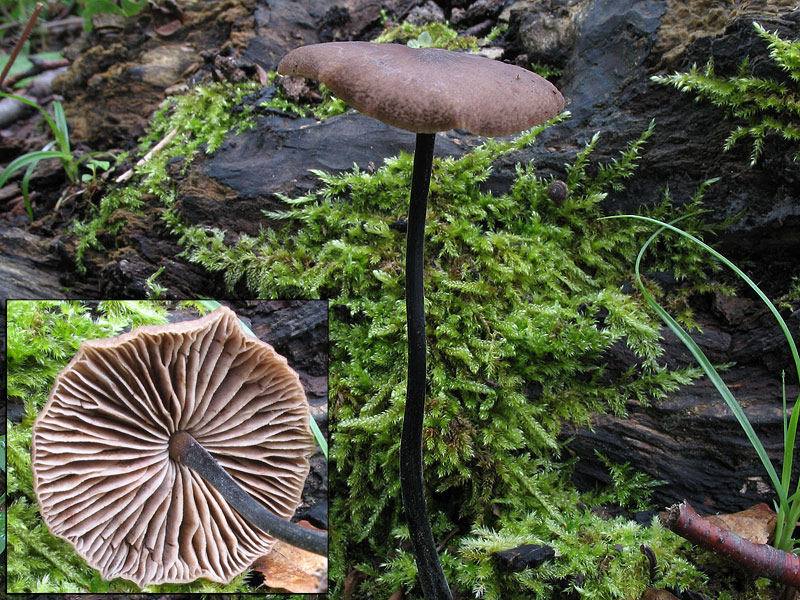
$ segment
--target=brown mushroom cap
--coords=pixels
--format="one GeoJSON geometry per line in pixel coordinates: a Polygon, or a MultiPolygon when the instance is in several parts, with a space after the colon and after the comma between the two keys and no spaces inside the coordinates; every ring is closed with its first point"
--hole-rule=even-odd
{"type": "Polygon", "coordinates": [[[330,42],[304,46],[291,51],[278,64],[278,74],[307,77],[321,81],[337,96],[359,111],[394,126],[417,133],[433,133],[459,127],[484,136],[505,136],[530,128],[555,116],[564,108],[564,98],[549,81],[523,68],[474,55],[434,48],[415,49],[404,45],[363,42],[330,42]]]}
{"type": "Polygon", "coordinates": [[[202,578],[227,583],[270,549],[276,541],[248,523],[217,492],[192,470],[169,457],[171,434],[189,432],[252,497],[276,514],[289,520],[297,508],[315,446],[309,427],[309,409],[299,377],[270,345],[245,334],[232,310],[223,307],[202,318],[176,324],[142,327],[118,337],[84,342],[71,362],[57,377],[49,399],[33,426],[32,468],[40,512],[51,533],[68,541],[89,565],[99,570],[105,580],[122,577],[140,585],[187,582],[202,578]]]}

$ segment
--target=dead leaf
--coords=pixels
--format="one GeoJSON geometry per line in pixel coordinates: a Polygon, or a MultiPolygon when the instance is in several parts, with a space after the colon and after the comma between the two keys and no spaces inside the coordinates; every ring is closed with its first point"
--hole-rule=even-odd
{"type": "Polygon", "coordinates": [[[172,35],[176,32],[181,28],[183,23],[180,19],[174,19],[156,27],[155,30],[160,36],[164,37],[168,37],[172,35]]]}
{"type": "Polygon", "coordinates": [[[269,76],[267,71],[262,67],[256,63],[256,69],[259,83],[263,86],[266,86],[269,82],[269,76]]]}
{"type": "Polygon", "coordinates": [[[157,3],[152,0],[149,2],[155,30],[161,37],[169,37],[179,30],[182,26],[185,20],[185,14],[179,3],[174,0],[164,0],[157,3]]]}
{"type": "MultiPolygon", "coordinates": [[[[309,593],[314,594],[327,592],[328,580],[327,558],[278,541],[268,555],[260,558],[254,563],[253,568],[264,575],[264,583],[267,587],[280,589],[293,593],[309,593]]],[[[300,521],[296,524],[311,529],[319,530],[306,521],[300,521]]]]}
{"type": "Polygon", "coordinates": [[[777,515],[766,503],[760,503],[744,511],[730,514],[715,515],[706,517],[708,521],[755,543],[768,544],[772,539],[776,525],[777,515]]]}
{"type": "Polygon", "coordinates": [[[357,591],[360,584],[367,579],[367,574],[355,568],[351,568],[348,573],[345,581],[344,590],[344,600],[351,600],[357,591]]]}

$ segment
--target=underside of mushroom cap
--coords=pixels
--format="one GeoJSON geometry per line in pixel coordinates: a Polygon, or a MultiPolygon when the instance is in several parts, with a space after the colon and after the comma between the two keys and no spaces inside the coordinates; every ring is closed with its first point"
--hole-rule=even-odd
{"type": "Polygon", "coordinates": [[[43,519],[52,533],[68,541],[84,559],[108,581],[119,576],[140,585],[189,582],[201,578],[226,583],[249,567],[256,558],[267,554],[276,541],[242,518],[215,489],[189,468],[170,457],[170,440],[180,432],[189,432],[253,498],[280,517],[290,519],[298,505],[315,446],[309,427],[309,409],[299,377],[270,345],[245,334],[234,313],[223,307],[200,319],[171,325],[142,327],[119,337],[85,342],[67,367],[58,375],[48,401],[33,426],[32,463],[35,490],[43,519]]]}
{"type": "Polygon", "coordinates": [[[324,83],[334,94],[361,112],[397,127],[417,133],[433,133],[460,127],[482,136],[505,136],[530,128],[555,116],[564,108],[564,98],[549,81],[523,68],[471,54],[432,48],[411,48],[404,45],[363,42],[330,42],[304,46],[289,52],[278,65],[278,74],[312,78],[324,83]]]}

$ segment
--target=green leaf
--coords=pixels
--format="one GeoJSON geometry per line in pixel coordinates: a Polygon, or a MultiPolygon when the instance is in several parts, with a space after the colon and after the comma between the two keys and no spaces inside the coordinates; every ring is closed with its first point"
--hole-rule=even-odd
{"type": "Polygon", "coordinates": [[[85,0],[82,13],[84,20],[84,31],[87,32],[91,31],[93,26],[92,19],[95,14],[117,14],[126,16],[122,8],[110,0],[85,0]]]}
{"type": "Polygon", "coordinates": [[[139,13],[143,9],[145,5],[147,0],[141,0],[137,2],[134,0],[121,0],[121,7],[123,12],[126,17],[130,17],[135,15],[139,13]]]}
{"type": "Polygon", "coordinates": [[[57,101],[53,102],[53,109],[56,127],[54,131],[60,150],[68,154],[70,153],[70,146],[68,125],[66,119],[62,103],[57,101]]]}
{"type": "Polygon", "coordinates": [[[408,41],[407,45],[412,48],[427,48],[433,46],[433,40],[431,35],[429,31],[423,31],[417,38],[408,41]]]}
{"type": "MultiPolygon", "coordinates": [[[[18,56],[7,74],[7,79],[29,69],[34,66],[29,58],[35,58],[43,60],[58,60],[64,58],[62,52],[41,52],[36,54],[26,55],[22,53],[18,56]]],[[[25,77],[17,81],[13,86],[17,89],[22,88],[31,83],[34,77],[25,77]]],[[[10,58],[9,55],[2,55],[0,58],[0,72],[4,68],[10,58]]]]}
{"type": "MultiPolygon", "coordinates": [[[[64,159],[65,154],[59,151],[35,151],[19,157],[11,162],[0,175],[0,187],[3,187],[12,174],[26,166],[37,163],[42,160],[53,158],[64,159]]],[[[70,159],[71,156],[67,155],[70,159]]]]}
{"type": "MultiPolygon", "coordinates": [[[[5,553],[6,545],[6,510],[4,509],[0,511],[0,554],[5,553]]],[[[5,494],[3,494],[0,502],[4,504],[5,502],[5,494]]]]}
{"type": "Polygon", "coordinates": [[[312,415],[309,420],[309,423],[313,434],[317,442],[322,450],[324,455],[327,460],[328,456],[328,446],[327,441],[323,435],[312,415]]]}
{"type": "Polygon", "coordinates": [[[90,17],[96,14],[117,14],[125,16],[124,9],[111,0],[86,0],[84,8],[84,16],[88,16],[90,17]]]}

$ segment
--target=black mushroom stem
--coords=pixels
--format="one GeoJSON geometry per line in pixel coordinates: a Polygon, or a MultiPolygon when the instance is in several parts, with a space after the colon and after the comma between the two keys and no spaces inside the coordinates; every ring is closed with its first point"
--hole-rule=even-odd
{"type": "Polygon", "coordinates": [[[416,139],[407,229],[406,274],[406,296],[408,339],[408,366],[407,395],[401,440],[400,461],[401,489],[409,531],[418,568],[418,576],[425,600],[451,600],[452,596],[440,563],[428,516],[424,494],[422,439],[426,388],[426,342],[423,283],[424,262],[423,258],[427,200],[432,169],[435,134],[418,133],[416,139]]]}
{"type": "Polygon", "coordinates": [[[230,476],[213,456],[186,431],[179,431],[172,434],[169,445],[169,452],[172,459],[192,469],[216,489],[237,512],[254,526],[275,538],[291,545],[319,555],[328,556],[328,537],[325,533],[308,529],[285,520],[270,511],[260,504],[251,496],[230,476]]]}

